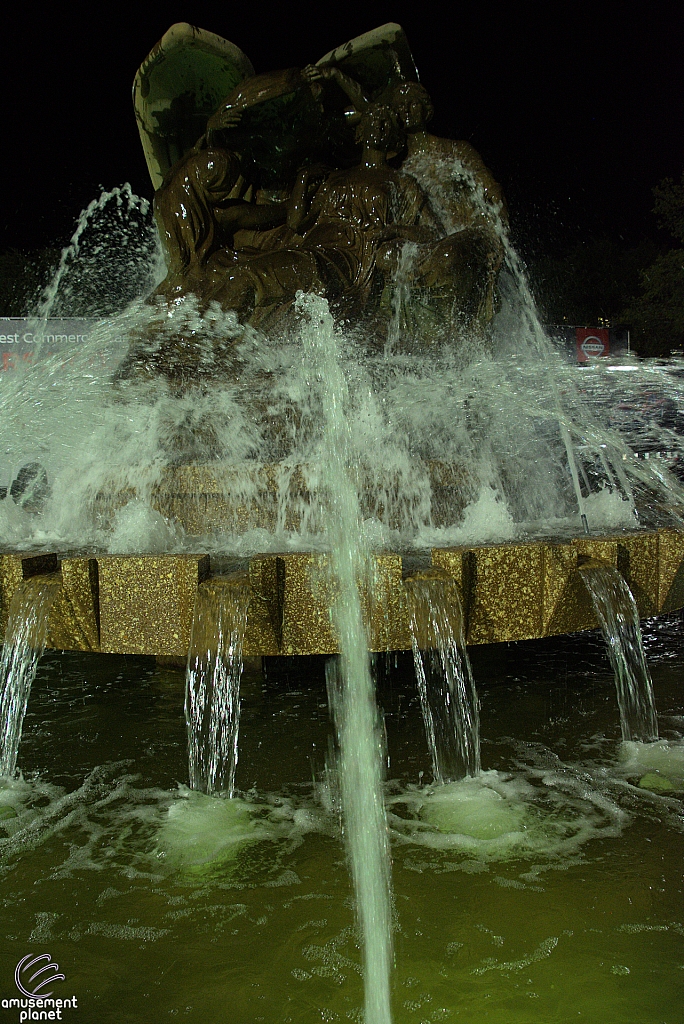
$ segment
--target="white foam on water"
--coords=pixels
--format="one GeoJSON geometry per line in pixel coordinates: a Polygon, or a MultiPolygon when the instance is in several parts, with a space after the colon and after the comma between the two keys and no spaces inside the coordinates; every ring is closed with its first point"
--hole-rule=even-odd
{"type": "MultiPolygon", "coordinates": [[[[57,801],[64,795],[63,790],[49,783],[38,781],[31,783],[20,774],[11,778],[6,777],[0,778],[0,809],[2,813],[0,820],[0,826],[5,837],[12,837],[21,832],[42,817],[43,808],[57,801]]],[[[0,844],[7,841],[3,838],[0,838],[0,844]]]]}
{"type": "Polygon", "coordinates": [[[510,775],[491,770],[441,787],[409,787],[390,798],[392,836],[396,841],[465,855],[482,863],[533,858],[549,862],[565,861],[567,866],[588,840],[618,835],[630,817],[617,803],[579,778],[554,776],[552,772],[510,775]]]}
{"type": "Polygon", "coordinates": [[[120,774],[123,765],[114,763],[93,770],[76,790],[68,791],[38,777],[0,780],[0,804],[11,806],[16,812],[16,817],[3,820],[2,825],[6,838],[0,837],[0,873],[10,870],[17,859],[57,837],[78,835],[78,842],[70,843],[65,861],[52,865],[51,877],[70,877],[73,871],[84,867],[99,870],[103,864],[110,864],[127,851],[133,834],[139,835],[141,826],[151,832],[154,815],[151,806],[167,798],[160,790],[135,790],[132,776],[120,774]]]}
{"type": "Polygon", "coordinates": [[[605,486],[587,496],[585,500],[587,515],[596,530],[604,530],[626,528],[634,528],[636,524],[633,504],[622,496],[620,492],[605,486]]]}
{"type": "Polygon", "coordinates": [[[159,882],[170,874],[219,874],[238,882],[241,876],[240,852],[267,841],[270,845],[269,863],[279,862],[275,842],[292,851],[309,832],[340,837],[337,825],[311,798],[293,800],[282,796],[249,794],[234,798],[209,797],[181,785],[172,790],[139,787],[135,775],[121,774],[124,765],[113,763],[94,769],[77,789],[69,792],[38,777],[0,779],[0,875],[11,869],[19,858],[47,843],[53,843],[51,878],[67,878],[82,870],[117,872],[124,878],[148,878],[159,882]],[[58,838],[64,842],[63,852],[52,842],[58,838]]]}
{"type": "MultiPolygon", "coordinates": [[[[40,531],[35,530],[35,517],[10,498],[0,502],[0,529],[4,543],[8,548],[24,543],[28,534],[32,534],[34,540],[37,544],[41,543],[40,531]]],[[[48,540],[49,534],[44,534],[43,539],[48,540]]]]}
{"type": "Polygon", "coordinates": [[[239,797],[225,798],[208,795],[181,787],[176,798],[171,803],[157,835],[155,853],[156,857],[168,866],[186,869],[199,869],[210,866],[234,864],[241,850],[253,843],[282,836],[283,830],[263,817],[264,805],[253,804],[239,797]]]}
{"type": "Polygon", "coordinates": [[[654,742],[625,741],[620,744],[619,753],[620,767],[627,777],[644,776],[653,772],[666,783],[670,782],[672,791],[684,791],[684,740],[658,740],[654,742]]]}
{"type": "Polygon", "coordinates": [[[489,483],[484,483],[476,499],[466,506],[462,522],[458,525],[450,527],[425,529],[420,531],[416,538],[416,547],[422,547],[460,545],[479,543],[495,543],[514,539],[521,531],[519,525],[515,523],[503,495],[489,483]]]}
{"type": "Polygon", "coordinates": [[[449,835],[458,834],[480,840],[498,839],[505,835],[525,831],[531,823],[526,805],[507,800],[492,788],[462,786],[457,783],[451,783],[431,793],[419,811],[420,818],[442,833],[449,835]]]}

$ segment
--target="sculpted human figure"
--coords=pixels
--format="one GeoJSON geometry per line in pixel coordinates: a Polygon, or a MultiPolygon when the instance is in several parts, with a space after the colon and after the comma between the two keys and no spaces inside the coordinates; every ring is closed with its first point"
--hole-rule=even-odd
{"type": "Polygon", "coordinates": [[[499,188],[470,144],[435,137],[426,130],[433,108],[426,91],[412,77],[416,71],[406,45],[403,57],[382,35],[330,52],[324,64],[254,75],[244,61],[236,68],[241,80],[205,121],[206,131],[189,151],[184,151],[214,89],[215,82],[192,42],[180,48],[198,76],[193,96],[165,80],[155,56],[139,73],[136,108],[154,181],[173,153],[185,153],[168,171],[156,193],[154,207],[167,260],[167,275],[150,300],[157,308],[132,345],[119,376],[162,376],[178,389],[210,387],[216,379],[243,382],[242,345],[245,325],[259,327],[274,337],[288,326],[297,291],[314,291],[328,298],[337,316],[362,327],[369,344],[415,349],[474,336],[486,341],[502,248],[500,226],[505,213],[499,188]],[[206,332],[196,326],[204,321],[222,325],[206,332]],[[235,313],[236,319],[221,317],[221,311],[235,313]]]}
{"type": "MultiPolygon", "coordinates": [[[[154,205],[156,217],[167,258],[168,275],[158,292],[170,296],[193,292],[202,295],[215,288],[215,277],[220,268],[214,265],[217,253],[223,256],[219,262],[224,270],[239,249],[245,255],[264,247],[277,248],[290,239],[287,232],[269,233],[285,223],[287,211],[283,202],[252,202],[254,189],[243,173],[243,162],[239,152],[246,139],[238,133],[244,113],[283,96],[293,95],[301,98],[301,104],[315,104],[320,87],[295,68],[251,77],[233,90],[209,119],[205,133],[191,150],[171,168],[155,195],[154,205]]],[[[260,144],[267,149],[276,146],[276,139],[267,136],[260,144]]],[[[287,125],[279,125],[280,132],[287,135],[287,125]]]]}
{"type": "Polygon", "coordinates": [[[487,216],[499,215],[506,217],[503,195],[499,186],[472,145],[466,141],[440,138],[429,133],[426,126],[433,116],[433,105],[425,88],[416,82],[403,82],[392,89],[390,102],[405,129],[407,154],[402,166],[405,171],[423,179],[426,185],[432,185],[431,194],[441,193],[443,208],[440,212],[446,219],[444,226],[447,233],[472,224],[483,214],[471,192],[474,187],[482,191],[487,216]],[[465,177],[459,173],[460,167],[466,172],[465,177]]]}
{"type": "Polygon", "coordinates": [[[333,194],[336,187],[349,186],[351,177],[359,177],[369,162],[366,152],[355,172],[334,172],[326,182],[313,202],[310,215],[316,218],[316,227],[305,236],[307,246],[321,238],[332,264],[352,263],[355,253],[366,252],[360,266],[341,268],[341,278],[350,280],[357,299],[366,300],[366,316],[373,313],[373,303],[367,308],[372,282],[376,287],[383,270],[385,283],[392,279],[404,241],[420,242],[410,261],[407,283],[414,294],[414,308],[422,307],[422,329],[407,309],[403,326],[417,344],[454,334],[482,333],[493,314],[495,284],[503,250],[497,229],[506,215],[500,188],[470,143],[437,138],[426,131],[426,122],[432,117],[432,105],[425,89],[416,82],[403,82],[384,92],[387,102],[371,104],[357,83],[334,67],[304,69],[311,81],[334,80],[346,94],[361,121],[357,138],[362,138],[368,110],[384,111],[385,121],[391,121],[387,106],[391,107],[399,123],[387,141],[380,160],[375,157],[372,162],[392,174],[393,185],[403,200],[381,226],[357,217],[356,226],[361,232],[360,243],[343,245],[341,238],[334,240],[334,227],[344,220],[345,198],[333,194]],[[387,165],[387,155],[403,151],[407,151],[398,177],[387,165]],[[326,206],[322,200],[331,192],[326,206]],[[382,248],[380,242],[394,242],[382,248]]]}
{"type": "Polygon", "coordinates": [[[363,146],[360,164],[350,169],[332,171],[317,189],[309,206],[305,198],[309,171],[302,172],[291,196],[288,225],[302,237],[301,247],[316,254],[329,297],[338,301],[347,314],[364,311],[374,293],[378,299],[384,283],[378,273],[388,269],[397,240],[423,242],[437,238],[436,228],[430,225],[425,195],[413,181],[388,165],[387,153],[401,147],[402,141],[399,127],[391,109],[383,105],[368,105],[357,127],[357,139],[363,146]]]}
{"type": "Polygon", "coordinates": [[[412,179],[389,167],[385,156],[401,146],[400,130],[393,112],[386,106],[368,105],[356,131],[363,148],[360,164],[350,169],[333,171],[315,164],[301,170],[287,204],[287,226],[293,234],[288,244],[267,252],[239,252],[228,265],[225,254],[219,252],[208,262],[216,283],[203,294],[256,325],[286,315],[298,290],[315,290],[329,298],[340,315],[351,317],[372,315],[379,302],[385,283],[385,273],[391,266],[399,242],[408,240],[424,242],[439,237],[436,228],[430,227],[425,195],[412,179]],[[222,266],[229,272],[217,273],[222,266]]]}
{"type": "Polygon", "coordinates": [[[298,290],[314,290],[330,299],[339,315],[362,322],[380,338],[394,312],[394,277],[406,242],[415,244],[409,258],[400,260],[406,276],[404,331],[418,347],[437,338],[481,329],[491,320],[495,278],[502,255],[496,225],[504,209],[499,188],[470,144],[437,138],[426,131],[433,109],[426,91],[414,81],[386,86],[383,102],[371,102],[359,84],[333,65],[275,72],[246,79],[218,107],[199,142],[172,168],[155,196],[155,210],[167,255],[168,275],[155,294],[171,299],[194,293],[202,310],[214,302],[236,313],[241,322],[272,329],[287,317],[298,290]],[[360,162],[350,168],[332,168],[316,163],[317,140],[310,126],[327,115],[321,103],[327,82],[334,82],[348,97],[362,150],[360,162]],[[309,155],[290,191],[281,190],[278,201],[253,201],[264,168],[289,165],[282,155],[309,155]],[[406,152],[400,170],[387,162],[406,152]],[[274,116],[286,109],[291,120],[274,116]],[[412,313],[420,309],[421,324],[412,313]]]}
{"type": "MultiPolygon", "coordinates": [[[[452,278],[459,273],[463,280],[462,296],[469,306],[464,312],[466,320],[473,318],[483,327],[492,317],[496,279],[502,258],[501,226],[507,224],[507,215],[501,189],[473,147],[467,142],[440,138],[429,133],[426,127],[433,114],[433,107],[427,91],[418,82],[405,82],[393,87],[390,96],[391,103],[405,129],[407,154],[402,164],[402,171],[415,179],[429,196],[433,214],[441,223],[445,235],[452,236],[455,248],[461,251],[451,270],[452,278]],[[472,285],[468,299],[467,278],[472,285]]],[[[436,264],[427,277],[439,278],[439,268],[436,264]]]]}
{"type": "Polygon", "coordinates": [[[258,230],[271,228],[286,221],[286,207],[273,204],[257,206],[235,195],[243,182],[239,157],[229,150],[208,145],[206,135],[169,173],[154,198],[154,210],[167,258],[167,277],[158,292],[172,296],[196,290],[201,294],[206,288],[208,276],[207,269],[213,256],[218,252],[235,252],[235,233],[241,230],[258,230]]]}

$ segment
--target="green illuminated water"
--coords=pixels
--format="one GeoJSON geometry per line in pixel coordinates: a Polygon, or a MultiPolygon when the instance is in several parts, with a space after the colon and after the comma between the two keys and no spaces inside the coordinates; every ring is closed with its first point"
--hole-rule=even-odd
{"type": "MultiPolygon", "coordinates": [[[[12,806],[18,815],[1,819],[0,997],[14,997],[14,965],[28,953],[49,952],[67,978],[53,993],[78,996],[81,1022],[152,1022],[167,1020],[311,1024],[323,1021],[361,1021],[362,963],[344,847],[323,769],[331,733],[322,661],[301,663],[289,674],[247,672],[243,682],[238,786],[246,801],[235,805],[188,794],[182,674],[145,659],[49,654],[42,660],[31,696],[18,762],[26,780],[0,792],[0,806],[12,806]]],[[[453,1021],[529,1024],[574,1021],[678,1024],[684,977],[684,902],[682,895],[684,752],[676,742],[684,731],[683,651],[678,620],[645,631],[664,746],[653,752],[622,747],[613,679],[601,643],[594,635],[472,651],[480,697],[483,777],[439,801],[429,796],[431,763],[409,657],[379,665],[379,701],[385,713],[389,755],[387,799],[392,830],[395,960],[392,981],[393,1016],[398,1024],[453,1021]],[[648,772],[670,780],[674,788],[660,795],[634,785],[648,772]]]]}

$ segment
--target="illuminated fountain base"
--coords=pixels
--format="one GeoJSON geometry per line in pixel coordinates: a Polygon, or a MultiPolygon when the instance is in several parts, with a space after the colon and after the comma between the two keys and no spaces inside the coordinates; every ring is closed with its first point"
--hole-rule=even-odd
{"type": "MultiPolygon", "coordinates": [[[[332,654],[339,650],[329,613],[332,597],[326,554],[314,552],[269,553],[241,559],[205,554],[67,555],[10,552],[0,555],[0,591],[4,630],[10,601],[21,580],[38,575],[58,574],[61,586],[50,616],[48,648],[179,657],[187,657],[196,591],[207,579],[219,576],[227,587],[248,580],[252,594],[244,646],[244,656],[332,654]]],[[[433,549],[421,571],[429,569],[455,581],[461,590],[467,643],[476,645],[537,638],[598,627],[597,621],[578,569],[592,559],[619,569],[633,593],[642,619],[684,607],[684,534],[665,529],[601,538],[585,537],[556,542],[542,541],[433,549]]],[[[371,651],[410,650],[411,638],[404,580],[416,570],[416,558],[385,551],[373,556],[373,581],[363,592],[371,651]]]]}

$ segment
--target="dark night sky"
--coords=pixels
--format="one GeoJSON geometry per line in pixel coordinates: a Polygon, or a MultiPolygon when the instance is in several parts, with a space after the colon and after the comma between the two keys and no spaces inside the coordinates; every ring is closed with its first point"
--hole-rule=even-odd
{"type": "Polygon", "coordinates": [[[630,242],[653,229],[651,188],[665,175],[679,176],[684,168],[684,101],[683,16],[680,3],[560,3],[415,2],[237,4],[222,2],[143,2],[133,7],[88,4],[53,5],[45,15],[33,2],[16,5],[1,34],[4,99],[3,196],[0,248],[64,244],[82,207],[104,187],[129,181],[138,194],[152,195],[130,101],[131,80],[140,62],[172,23],[185,20],[225,36],[243,49],[259,71],[307,64],[353,36],[388,21],[398,21],[406,31],[424,84],[432,95],[437,112],[433,132],[472,141],[505,188],[516,233],[531,251],[603,232],[630,242]]]}

